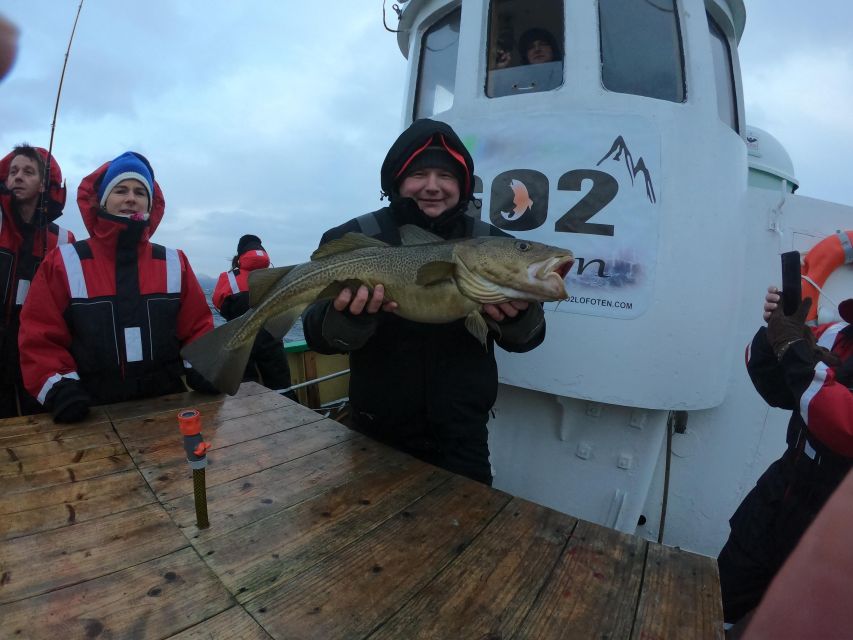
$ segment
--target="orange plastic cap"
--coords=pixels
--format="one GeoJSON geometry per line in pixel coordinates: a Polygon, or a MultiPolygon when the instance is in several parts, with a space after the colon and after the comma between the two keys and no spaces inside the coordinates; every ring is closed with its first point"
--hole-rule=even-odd
{"type": "Polygon", "coordinates": [[[196,409],[184,409],[177,413],[179,429],[184,436],[191,436],[199,434],[201,429],[201,419],[200,412],[196,409]]]}

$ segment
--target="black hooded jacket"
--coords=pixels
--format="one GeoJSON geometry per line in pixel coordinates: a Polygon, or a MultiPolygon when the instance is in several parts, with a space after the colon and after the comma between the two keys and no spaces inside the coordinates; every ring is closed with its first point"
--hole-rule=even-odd
{"type": "MultiPolygon", "coordinates": [[[[364,314],[358,316],[336,311],[329,300],[310,305],[303,317],[304,334],[309,347],[321,353],[350,353],[350,399],[357,428],[382,439],[405,446],[410,440],[430,439],[442,446],[456,439],[476,438],[485,443],[488,414],[496,399],[498,379],[493,349],[496,337],[490,333],[486,349],[466,330],[463,319],[442,325],[412,322],[390,313],[364,314]]],[[[381,170],[382,192],[391,200],[389,206],[347,222],[324,233],[320,245],[351,232],[361,232],[394,245],[401,244],[399,226],[412,223],[447,239],[470,237],[477,235],[508,235],[497,228],[465,214],[473,197],[473,161],[462,143],[447,124],[429,120],[419,120],[401,134],[388,153],[381,170]],[[422,213],[413,199],[399,197],[395,180],[421,148],[438,143],[445,145],[464,166],[465,184],[460,184],[460,205],[433,219],[422,213]]],[[[539,345],[544,338],[545,326],[541,305],[533,305],[515,318],[503,321],[497,344],[508,351],[525,352],[539,345]]],[[[488,472],[488,451],[478,463],[488,472]]]]}

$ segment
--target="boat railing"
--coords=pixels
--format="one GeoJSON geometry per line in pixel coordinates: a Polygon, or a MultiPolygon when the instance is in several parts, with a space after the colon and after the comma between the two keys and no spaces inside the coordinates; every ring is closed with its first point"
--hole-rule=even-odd
{"type": "MultiPolygon", "coordinates": [[[[286,388],[275,390],[278,393],[283,394],[313,385],[349,374],[350,370],[346,369],[296,384],[286,388]]],[[[332,403],[324,403],[328,405],[332,403]]]]}

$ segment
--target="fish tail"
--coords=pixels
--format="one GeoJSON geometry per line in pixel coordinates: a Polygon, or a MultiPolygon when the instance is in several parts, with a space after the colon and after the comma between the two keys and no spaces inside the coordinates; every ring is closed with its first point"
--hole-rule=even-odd
{"type": "Polygon", "coordinates": [[[181,356],[188,361],[199,374],[221,391],[232,395],[236,393],[242,381],[254,342],[253,337],[228,348],[228,344],[234,336],[252,316],[252,312],[248,312],[203,335],[181,349],[181,356]]]}

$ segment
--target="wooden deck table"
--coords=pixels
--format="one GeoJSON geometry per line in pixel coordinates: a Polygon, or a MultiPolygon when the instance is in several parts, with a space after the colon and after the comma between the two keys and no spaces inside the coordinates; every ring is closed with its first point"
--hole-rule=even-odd
{"type": "Polygon", "coordinates": [[[96,408],[81,425],[54,425],[47,415],[0,420],[0,638],[51,640],[150,638],[248,640],[297,638],[466,639],[632,638],[650,640],[723,638],[722,615],[716,561],[593,525],[440,470],[375,442],[255,384],[244,384],[236,397],[213,397],[190,393],[96,408]],[[175,413],[186,406],[201,410],[204,438],[212,444],[206,475],[210,529],[196,529],[191,472],[185,459],[175,413]]]}

